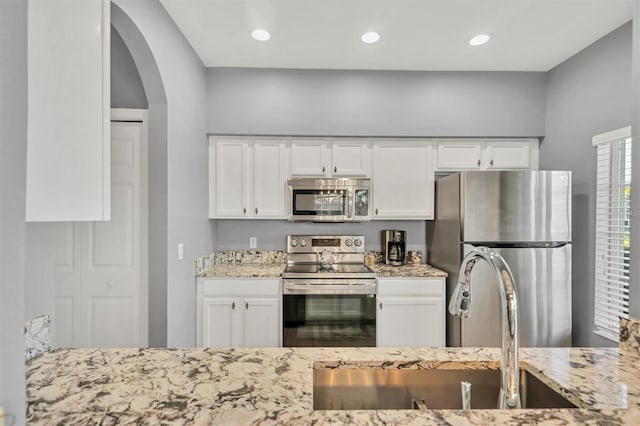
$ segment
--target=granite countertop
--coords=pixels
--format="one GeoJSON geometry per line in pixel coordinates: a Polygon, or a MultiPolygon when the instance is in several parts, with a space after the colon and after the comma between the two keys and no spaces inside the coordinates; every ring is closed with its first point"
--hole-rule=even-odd
{"type": "MultiPolygon", "coordinates": [[[[208,278],[279,278],[286,267],[286,253],[282,251],[220,251],[196,260],[196,276],[208,278]]],[[[382,257],[380,252],[370,251],[365,255],[366,263],[379,277],[446,277],[447,273],[429,265],[421,263],[422,257],[421,252],[412,252],[410,263],[400,266],[393,266],[380,263],[382,257]]]]}
{"type": "Polygon", "coordinates": [[[217,278],[279,278],[286,267],[286,263],[266,263],[264,264],[219,264],[211,266],[197,275],[198,277],[217,278]]]}
{"type": "Polygon", "coordinates": [[[585,424],[640,424],[640,384],[637,379],[637,367],[640,357],[635,353],[622,353],[616,348],[523,348],[520,352],[522,365],[581,408],[575,409],[472,410],[468,411],[448,410],[313,411],[313,367],[338,368],[360,366],[423,369],[436,368],[445,363],[469,362],[465,368],[496,368],[500,353],[498,348],[433,348],[429,349],[387,348],[248,348],[243,349],[58,349],[41,355],[27,362],[27,419],[30,424],[78,423],[83,424],[151,424],[168,423],[191,424],[310,424],[318,423],[387,424],[415,422],[421,424],[585,424]]]}
{"type": "Polygon", "coordinates": [[[389,277],[447,277],[448,273],[426,264],[407,264],[400,266],[394,266],[381,263],[368,263],[367,265],[375,272],[377,276],[382,278],[389,277]]]}

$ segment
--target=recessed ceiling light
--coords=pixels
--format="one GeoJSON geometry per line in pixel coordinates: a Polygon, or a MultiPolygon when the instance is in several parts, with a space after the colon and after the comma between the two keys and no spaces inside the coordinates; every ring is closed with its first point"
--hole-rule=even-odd
{"type": "Polygon", "coordinates": [[[485,34],[480,34],[471,38],[468,43],[472,46],[479,46],[484,44],[488,42],[490,38],[490,36],[485,34]]]}
{"type": "Polygon", "coordinates": [[[376,32],[367,32],[363,34],[361,38],[362,42],[369,44],[375,43],[380,40],[380,35],[376,32]]]}
{"type": "Polygon", "coordinates": [[[270,33],[267,31],[263,29],[255,29],[251,34],[253,39],[257,40],[258,41],[266,41],[270,39],[270,33]]]}

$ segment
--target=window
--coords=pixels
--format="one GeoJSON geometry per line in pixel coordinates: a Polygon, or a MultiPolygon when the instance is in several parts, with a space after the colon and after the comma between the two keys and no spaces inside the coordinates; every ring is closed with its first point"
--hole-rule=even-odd
{"type": "Polygon", "coordinates": [[[593,144],[597,150],[596,227],[595,258],[595,282],[594,333],[614,341],[619,341],[619,317],[628,318],[629,306],[630,227],[631,165],[631,128],[627,127],[593,137],[593,144]]]}

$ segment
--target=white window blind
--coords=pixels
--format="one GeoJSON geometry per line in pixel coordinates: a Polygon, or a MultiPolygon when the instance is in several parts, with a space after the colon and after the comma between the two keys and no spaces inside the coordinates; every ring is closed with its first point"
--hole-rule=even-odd
{"type": "Polygon", "coordinates": [[[631,128],[627,127],[593,137],[593,144],[597,150],[596,227],[595,258],[595,284],[594,333],[614,341],[619,341],[619,317],[628,318],[629,308],[629,270],[630,260],[629,255],[630,239],[631,153],[631,128]]]}

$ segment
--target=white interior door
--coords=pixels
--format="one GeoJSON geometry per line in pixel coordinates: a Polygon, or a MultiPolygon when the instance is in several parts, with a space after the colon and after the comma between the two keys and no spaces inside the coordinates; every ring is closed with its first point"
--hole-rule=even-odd
{"type": "Polygon", "coordinates": [[[58,234],[57,270],[56,277],[56,347],[142,347],[148,345],[147,247],[147,149],[145,124],[140,121],[134,122],[112,121],[111,127],[112,149],[111,154],[112,196],[110,221],[61,223],[58,234]]]}

